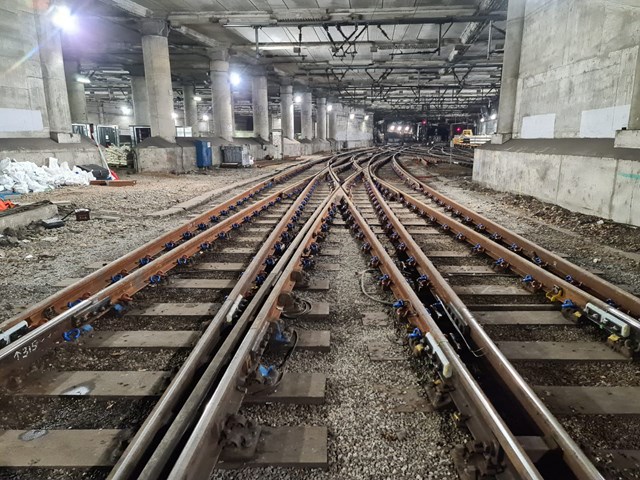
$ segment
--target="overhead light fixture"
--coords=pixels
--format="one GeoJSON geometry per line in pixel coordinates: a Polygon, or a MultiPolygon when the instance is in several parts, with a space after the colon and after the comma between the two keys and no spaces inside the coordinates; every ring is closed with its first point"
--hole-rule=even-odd
{"type": "Polygon", "coordinates": [[[327,106],[327,111],[329,111],[329,112],[333,110],[333,106],[330,104],[328,105],[327,106]]]}
{"type": "Polygon", "coordinates": [[[202,101],[202,97],[198,96],[194,96],[194,100],[197,102],[198,102],[202,101]]]}
{"type": "Polygon", "coordinates": [[[497,118],[497,114],[495,113],[493,113],[490,117],[491,120],[495,120],[497,118]]]}
{"type": "Polygon", "coordinates": [[[301,103],[302,99],[303,98],[299,95],[296,95],[294,98],[295,103],[301,103]]]}
{"type": "Polygon", "coordinates": [[[206,122],[209,121],[209,116],[206,114],[205,113],[202,117],[202,120],[206,122]]]}
{"type": "Polygon", "coordinates": [[[364,121],[367,121],[369,119],[369,115],[368,114],[364,116],[364,121]]]}
{"type": "Polygon", "coordinates": [[[405,132],[409,132],[411,128],[410,126],[405,126],[405,132]]]}
{"type": "Polygon", "coordinates": [[[232,72],[229,76],[230,81],[231,85],[236,86],[238,86],[241,82],[241,78],[239,74],[235,72],[232,72]]]}
{"type": "Polygon", "coordinates": [[[485,118],[483,117],[481,117],[480,120],[481,123],[485,122],[485,118]]]}
{"type": "Polygon", "coordinates": [[[53,8],[51,20],[54,25],[60,29],[69,32],[71,32],[75,30],[77,26],[77,20],[75,16],[73,16],[70,10],[67,6],[63,5],[58,5],[53,8]]]}
{"type": "Polygon", "coordinates": [[[395,125],[391,125],[389,128],[389,131],[393,132],[395,129],[396,128],[395,125]]]}
{"type": "Polygon", "coordinates": [[[355,118],[355,114],[353,113],[352,113],[349,115],[349,119],[353,120],[355,118]]]}
{"type": "Polygon", "coordinates": [[[129,115],[131,112],[131,108],[128,106],[125,105],[121,107],[121,112],[125,115],[129,115]]]}
{"type": "Polygon", "coordinates": [[[90,84],[91,82],[91,80],[87,77],[79,75],[77,75],[76,80],[79,83],[86,84],[90,84]]]}
{"type": "Polygon", "coordinates": [[[178,118],[178,114],[176,112],[172,112],[172,114],[171,115],[174,120],[178,118]]]}

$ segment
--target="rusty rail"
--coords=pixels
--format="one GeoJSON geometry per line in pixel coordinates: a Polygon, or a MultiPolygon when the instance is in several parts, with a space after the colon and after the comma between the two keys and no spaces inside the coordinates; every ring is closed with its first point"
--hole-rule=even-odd
{"type": "MultiPolygon", "coordinates": [[[[431,284],[431,288],[442,301],[449,314],[457,321],[459,330],[468,330],[471,338],[480,349],[497,374],[508,387],[543,434],[549,449],[553,449],[557,445],[562,450],[565,461],[579,478],[602,479],[601,474],[522,377],[490,338],[481,325],[422,250],[416,243],[389,206],[377,188],[373,187],[370,190],[381,212],[405,245],[408,253],[416,260],[420,273],[428,275],[431,284]]],[[[375,184],[369,171],[364,176],[370,184],[375,184]]]]}
{"type": "MultiPolygon", "coordinates": [[[[110,473],[109,479],[146,479],[161,478],[172,453],[197,415],[197,411],[218,375],[246,331],[247,321],[260,305],[274,278],[284,267],[282,257],[259,289],[255,288],[254,278],[264,269],[265,260],[273,253],[275,244],[288,229],[288,225],[306,204],[324,176],[324,170],[303,190],[266,240],[216,314],[191,353],[131,442],[110,473]],[[242,316],[237,322],[221,347],[216,348],[220,335],[220,331],[227,321],[227,316],[234,313],[233,309],[238,298],[244,298],[251,302],[242,311],[242,316]],[[209,365],[197,380],[197,385],[193,385],[198,368],[205,364],[209,365]],[[178,402],[185,397],[190,387],[187,397],[178,409],[178,402]],[[170,427],[166,427],[169,418],[173,418],[170,427]],[[159,441],[160,429],[164,429],[159,441]],[[150,446],[157,441],[156,447],[150,446]]],[[[306,224],[298,234],[296,238],[305,233],[306,224]]]]}
{"type": "MultiPolygon", "coordinates": [[[[172,479],[195,479],[208,478],[215,467],[221,449],[220,444],[226,418],[238,409],[246,391],[238,383],[240,378],[247,376],[256,365],[255,360],[264,347],[264,340],[272,323],[278,320],[283,309],[283,294],[291,292],[302,269],[300,262],[302,256],[308,254],[309,246],[314,242],[333,206],[325,204],[318,208],[310,228],[301,240],[290,260],[278,278],[263,306],[251,323],[250,328],[205,407],[197,423],[167,478],[172,479]]],[[[327,203],[335,201],[337,192],[327,199],[327,203]]]]}
{"type": "Polygon", "coordinates": [[[582,288],[603,301],[611,299],[623,310],[636,317],[640,317],[640,299],[631,294],[550,251],[506,228],[444,195],[414,177],[399,163],[395,155],[392,161],[394,170],[408,185],[426,196],[432,201],[453,212],[456,217],[460,218],[489,234],[497,234],[505,245],[516,245],[526,252],[530,261],[534,262],[534,258],[538,257],[541,263],[546,265],[549,270],[564,280],[570,277],[575,285],[581,284],[584,288],[582,288]]]}

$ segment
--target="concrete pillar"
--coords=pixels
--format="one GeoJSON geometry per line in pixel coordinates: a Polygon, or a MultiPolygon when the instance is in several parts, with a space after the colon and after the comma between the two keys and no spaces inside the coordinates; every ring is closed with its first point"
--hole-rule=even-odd
{"type": "Polygon", "coordinates": [[[302,94],[301,113],[301,137],[310,140],[314,138],[313,131],[312,108],[312,92],[305,92],[302,94]]]}
{"type": "Polygon", "coordinates": [[[169,33],[167,22],[162,20],[147,19],[142,22],[142,46],[145,74],[149,104],[150,123],[152,136],[160,137],[171,142],[175,142],[175,125],[172,115],[174,107],[167,34],[169,33]]]}
{"type": "Polygon", "coordinates": [[[332,108],[329,114],[329,138],[335,140],[337,136],[338,128],[338,114],[341,109],[341,104],[333,102],[332,108]]]}
{"type": "Polygon", "coordinates": [[[134,114],[134,121],[136,125],[150,125],[149,102],[146,80],[143,75],[131,76],[132,99],[134,114]]]}
{"type": "Polygon", "coordinates": [[[497,132],[492,139],[492,143],[504,143],[511,138],[513,131],[517,97],[517,86],[518,82],[525,9],[525,0],[509,0],[508,5],[505,43],[500,96],[497,132]]]}
{"type": "Polygon", "coordinates": [[[326,98],[320,97],[317,100],[317,138],[321,140],[326,140],[327,136],[327,117],[326,98]]]}
{"type": "Polygon", "coordinates": [[[88,123],[87,104],[84,84],[77,81],[79,72],[79,65],[77,61],[74,60],[64,61],[64,65],[69,103],[70,113],[72,123],[88,123]]]}
{"type": "Polygon", "coordinates": [[[282,132],[282,136],[290,139],[294,139],[294,124],[293,87],[290,85],[282,85],[280,89],[281,116],[282,132]]]}
{"type": "Polygon", "coordinates": [[[229,78],[229,65],[227,52],[218,52],[218,55],[212,58],[210,64],[210,74],[212,93],[212,103],[214,134],[232,142],[235,128],[234,121],[233,108],[229,78]]]}
{"type": "Polygon", "coordinates": [[[191,85],[183,85],[184,109],[185,118],[184,125],[186,127],[191,127],[192,131],[192,136],[195,137],[199,136],[199,123],[198,118],[197,103],[195,99],[195,86],[191,85]]]}
{"type": "Polygon", "coordinates": [[[267,77],[264,75],[257,75],[253,77],[252,84],[252,97],[253,119],[253,124],[254,136],[259,137],[266,141],[269,140],[268,92],[267,77]]]}
{"type": "Polygon", "coordinates": [[[60,143],[80,143],[80,135],[72,133],[71,118],[61,43],[60,32],[52,23],[51,14],[46,7],[48,5],[42,5],[41,13],[37,15],[36,25],[39,47],[39,55],[41,63],[44,91],[50,135],[52,139],[60,143]]]}
{"type": "Polygon", "coordinates": [[[630,111],[627,129],[617,131],[614,144],[617,148],[640,148],[640,48],[636,60],[636,65],[634,77],[634,82],[631,101],[630,111]]]}

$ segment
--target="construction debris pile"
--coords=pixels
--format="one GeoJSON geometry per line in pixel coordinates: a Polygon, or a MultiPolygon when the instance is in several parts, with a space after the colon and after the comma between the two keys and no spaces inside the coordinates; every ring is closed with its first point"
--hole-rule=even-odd
{"type": "Polygon", "coordinates": [[[31,162],[18,162],[13,159],[7,158],[0,160],[0,192],[14,192],[23,194],[30,192],[42,192],[62,186],[76,185],[87,185],[96,178],[89,172],[84,171],[77,167],[70,168],[67,162],[58,163],[57,158],[49,157],[45,166],[39,166],[31,162]]]}

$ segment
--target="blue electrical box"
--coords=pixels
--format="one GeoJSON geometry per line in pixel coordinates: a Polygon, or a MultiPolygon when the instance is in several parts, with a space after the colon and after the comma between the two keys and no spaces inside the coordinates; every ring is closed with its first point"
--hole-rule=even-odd
{"type": "Polygon", "coordinates": [[[194,142],[196,150],[196,164],[198,168],[212,168],[212,151],[211,142],[199,140],[195,140],[194,142]]]}

